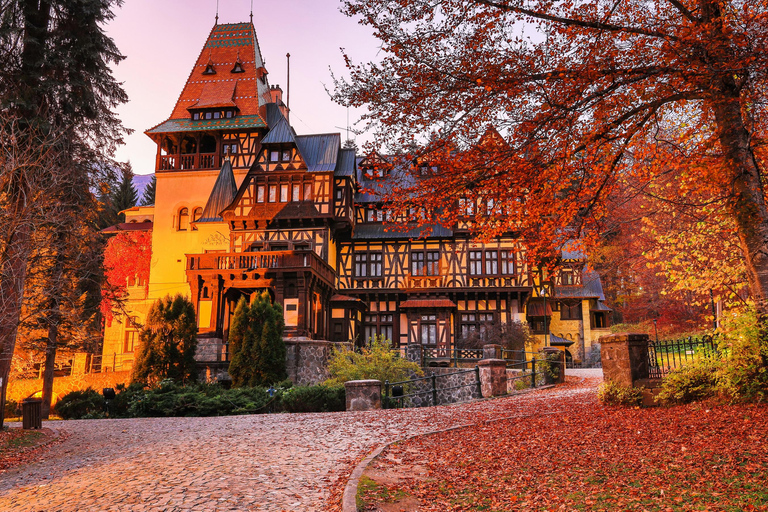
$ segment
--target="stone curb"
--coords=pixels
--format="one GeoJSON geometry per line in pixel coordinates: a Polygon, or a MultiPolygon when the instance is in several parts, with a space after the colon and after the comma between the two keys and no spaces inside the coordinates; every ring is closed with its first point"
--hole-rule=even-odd
{"type": "MultiPolygon", "coordinates": [[[[485,420],[480,423],[470,423],[413,435],[391,441],[380,446],[363,459],[353,470],[345,487],[342,500],[342,512],[357,512],[356,498],[358,490],[359,481],[369,464],[375,459],[387,448],[392,445],[419,437],[437,434],[484,424],[489,424],[497,421],[501,421],[518,417],[516,416],[510,416],[489,420],[485,420]]],[[[512,395],[505,395],[477,400],[476,401],[484,401],[511,397],[538,391],[555,387],[555,385],[548,385],[538,387],[534,389],[523,390],[512,395]]],[[[460,404],[447,404],[447,406],[456,405],[465,405],[467,402],[460,404]]]]}

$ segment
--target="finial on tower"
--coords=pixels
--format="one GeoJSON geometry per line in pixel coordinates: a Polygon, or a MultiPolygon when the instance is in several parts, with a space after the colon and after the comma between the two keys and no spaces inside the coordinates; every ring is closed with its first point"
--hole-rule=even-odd
{"type": "Polygon", "coordinates": [[[253,0],[251,0],[250,18],[250,21],[252,25],[253,23],[253,0]]]}
{"type": "Polygon", "coordinates": [[[216,5],[215,25],[216,26],[218,25],[218,21],[219,15],[218,17],[219,4],[219,0],[217,0],[216,5]]]}

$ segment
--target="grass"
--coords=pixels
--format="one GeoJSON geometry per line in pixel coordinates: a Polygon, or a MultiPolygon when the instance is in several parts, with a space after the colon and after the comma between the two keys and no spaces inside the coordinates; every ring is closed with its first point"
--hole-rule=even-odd
{"type": "Polygon", "coordinates": [[[35,446],[45,437],[45,433],[35,430],[26,430],[15,428],[13,429],[7,429],[0,433],[0,452],[9,452],[29,447],[35,446]]]}

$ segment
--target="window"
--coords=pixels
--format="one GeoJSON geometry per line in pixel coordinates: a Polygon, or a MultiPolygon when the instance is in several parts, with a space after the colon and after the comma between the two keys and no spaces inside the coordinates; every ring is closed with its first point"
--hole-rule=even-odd
{"type": "Polygon", "coordinates": [[[365,342],[376,336],[381,336],[393,342],[393,314],[384,313],[382,314],[377,314],[365,315],[364,320],[365,324],[364,329],[365,342]]]}
{"type": "Polygon", "coordinates": [[[229,110],[227,111],[226,112],[226,118],[232,118],[234,114],[234,112],[230,110],[229,110]]]}
{"type": "Polygon", "coordinates": [[[262,203],[265,201],[265,186],[260,184],[257,188],[257,202],[262,203]]]}
{"type": "Polygon", "coordinates": [[[411,275],[425,275],[432,276],[440,274],[439,269],[440,254],[439,251],[428,251],[424,252],[420,251],[411,252],[411,275]]]}
{"type": "Polygon", "coordinates": [[[366,210],[366,220],[369,222],[384,222],[384,212],[379,209],[371,208],[366,210]]]}
{"type": "MultiPolygon", "coordinates": [[[[201,207],[197,207],[193,210],[193,214],[192,219],[193,223],[198,221],[202,216],[203,210],[201,207]]],[[[192,230],[197,230],[197,226],[193,224],[192,226],[192,230]]]]}
{"type": "Polygon", "coordinates": [[[546,322],[544,317],[529,317],[528,321],[531,331],[535,334],[547,334],[549,329],[549,322],[546,322]]]}
{"type": "Polygon", "coordinates": [[[193,115],[193,120],[199,120],[200,118],[200,114],[196,112],[193,115]]]}
{"type": "Polygon", "coordinates": [[[205,119],[209,120],[212,119],[212,113],[210,112],[206,112],[205,115],[205,119]]]}
{"type": "Polygon", "coordinates": [[[189,226],[189,212],[187,207],[179,209],[177,231],[186,231],[189,226]]]}
{"type": "Polygon", "coordinates": [[[233,154],[231,155],[237,154],[238,150],[238,145],[237,143],[233,143],[231,144],[223,144],[223,152],[225,155],[228,154],[233,154]]]}
{"type": "Polygon", "coordinates": [[[123,353],[130,353],[134,352],[137,344],[139,331],[138,326],[138,317],[133,316],[127,323],[125,329],[124,338],[123,353]]]}
{"type": "Polygon", "coordinates": [[[460,214],[469,217],[473,217],[475,213],[475,204],[473,199],[467,198],[459,198],[459,208],[460,214]]]}
{"type": "Polygon", "coordinates": [[[515,273],[514,268],[514,251],[510,250],[501,250],[500,253],[501,275],[512,275],[515,273]]]}
{"type": "Polygon", "coordinates": [[[274,150],[269,152],[269,161],[272,162],[279,162],[280,160],[280,152],[275,150],[274,150]]]}
{"type": "Polygon", "coordinates": [[[474,332],[479,332],[482,337],[485,334],[487,327],[494,322],[494,313],[467,313],[460,316],[460,330],[462,338],[467,338],[474,332]]]}
{"type": "Polygon", "coordinates": [[[269,202],[276,202],[277,200],[277,186],[275,185],[269,185],[269,202]]]}
{"type": "Polygon", "coordinates": [[[215,119],[219,119],[221,117],[221,113],[217,111],[213,113],[213,118],[215,119]]]}
{"type": "Polygon", "coordinates": [[[300,185],[296,184],[292,184],[292,201],[296,202],[300,201],[300,185]]]}
{"type": "Polygon", "coordinates": [[[482,275],[482,251],[477,250],[469,251],[469,275],[482,275]]]}
{"type": "Polygon", "coordinates": [[[289,150],[284,150],[282,151],[281,160],[284,162],[290,162],[291,160],[291,151],[289,150]]]}
{"type": "Polygon", "coordinates": [[[288,202],[289,198],[289,185],[287,184],[282,184],[280,187],[280,202],[288,202]]]}
{"type": "Polygon", "coordinates": [[[305,183],[304,186],[304,192],[303,199],[304,201],[308,201],[312,200],[312,184],[310,183],[305,183]]]}
{"type": "Polygon", "coordinates": [[[498,275],[498,252],[495,250],[490,250],[485,252],[485,271],[486,275],[498,275]]]}
{"type": "Polygon", "coordinates": [[[576,285],[575,279],[575,275],[572,269],[564,269],[560,271],[561,285],[564,286],[576,285]]]}
{"type": "Polygon", "coordinates": [[[582,320],[582,310],[581,303],[571,304],[561,303],[561,320],[582,320]]]}
{"type": "Polygon", "coordinates": [[[428,345],[433,346],[437,344],[437,334],[436,315],[421,315],[421,339],[420,341],[422,345],[428,345]]]}
{"type": "Polygon", "coordinates": [[[592,328],[597,329],[607,328],[608,326],[606,314],[602,312],[594,312],[593,315],[592,328]]]}
{"type": "Polygon", "coordinates": [[[359,278],[367,277],[368,273],[368,253],[355,253],[355,276],[359,278]]]}
{"type": "Polygon", "coordinates": [[[381,253],[369,253],[370,273],[369,273],[370,277],[382,277],[382,260],[383,258],[381,253]]]}

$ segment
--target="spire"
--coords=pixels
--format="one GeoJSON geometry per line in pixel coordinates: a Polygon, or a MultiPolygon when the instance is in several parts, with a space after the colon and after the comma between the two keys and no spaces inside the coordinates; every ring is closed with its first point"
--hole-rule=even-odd
{"type": "Polygon", "coordinates": [[[217,0],[216,5],[215,25],[216,26],[218,26],[218,22],[219,16],[218,17],[219,4],[219,0],[217,0]]]}
{"type": "Polygon", "coordinates": [[[231,204],[234,199],[237,192],[237,188],[230,159],[228,157],[224,162],[205,207],[198,222],[223,222],[220,213],[231,204]]]}

